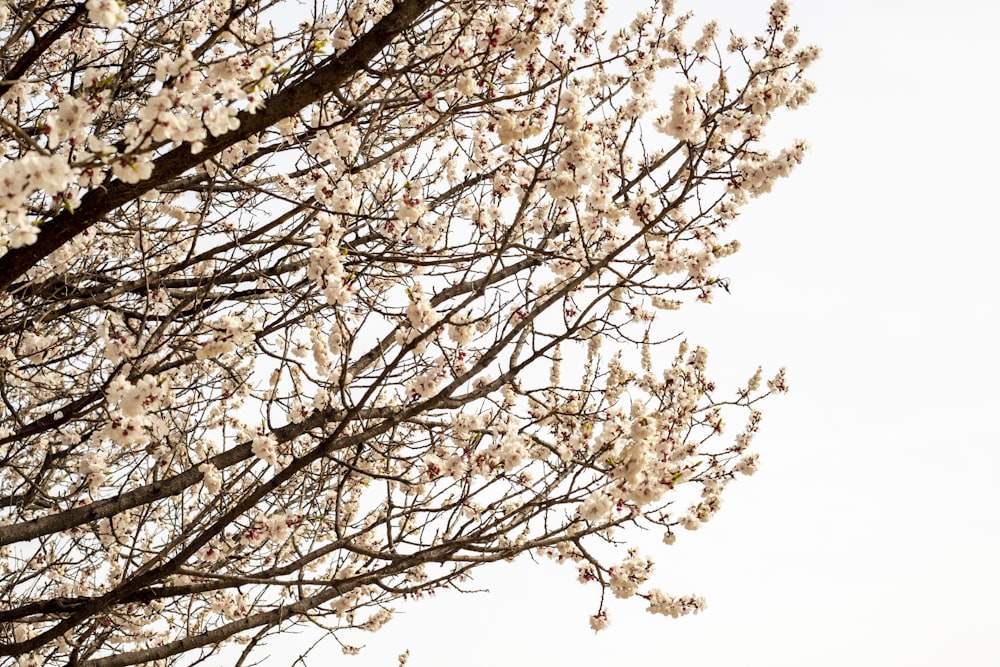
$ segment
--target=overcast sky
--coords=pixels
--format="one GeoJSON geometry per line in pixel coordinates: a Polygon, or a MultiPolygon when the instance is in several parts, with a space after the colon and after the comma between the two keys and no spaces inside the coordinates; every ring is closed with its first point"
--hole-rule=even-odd
{"type": "MultiPolygon", "coordinates": [[[[729,487],[722,512],[697,533],[682,532],[675,546],[657,548],[655,585],[673,594],[698,593],[709,599],[707,613],[678,620],[647,615],[640,600],[612,601],[611,628],[595,636],[586,621],[596,608],[595,589],[577,585],[573,568],[521,561],[482,571],[475,582],[492,592],[475,595],[444,594],[405,606],[357,658],[331,657],[329,664],[390,665],[404,648],[412,652],[408,667],[647,664],[710,667],[999,665],[1000,535],[1000,356],[997,352],[997,271],[1000,219],[994,207],[1000,140],[995,107],[998,4],[982,1],[930,2],[797,0],[791,14],[805,41],[819,43],[825,54],[809,73],[821,88],[809,107],[776,120],[768,136],[808,138],[813,150],[799,171],[746,211],[735,228],[744,248],[721,268],[732,280],[732,295],[676,313],[676,329],[709,348],[711,372],[735,387],[758,366],[788,366],[792,394],[768,401],[756,447],[763,457],[760,472],[729,487]]],[[[678,1],[679,10],[695,9],[697,26],[711,17],[751,35],[763,25],[768,0],[678,1]]]]}

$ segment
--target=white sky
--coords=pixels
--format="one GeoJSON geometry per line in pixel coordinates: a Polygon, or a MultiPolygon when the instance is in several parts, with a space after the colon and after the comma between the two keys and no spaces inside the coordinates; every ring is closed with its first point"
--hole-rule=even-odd
{"type": "MultiPolygon", "coordinates": [[[[708,667],[1000,665],[1000,570],[1000,425],[1000,363],[994,255],[1000,245],[1000,220],[989,203],[999,173],[1000,135],[991,101],[996,96],[996,36],[1000,6],[991,2],[797,0],[792,15],[806,42],[819,43],[825,53],[809,74],[821,87],[810,106],[777,119],[768,135],[775,139],[803,136],[814,147],[805,164],[769,196],[750,206],[734,229],[744,248],[721,267],[733,280],[731,297],[720,292],[711,306],[692,307],[677,313],[677,328],[709,348],[712,373],[734,386],[763,364],[765,369],[788,365],[792,394],[768,401],[756,448],[762,455],[762,470],[728,488],[721,513],[697,533],[681,532],[676,545],[656,549],[655,585],[674,594],[697,593],[709,598],[707,613],[678,620],[648,615],[641,600],[611,601],[611,628],[595,636],[586,620],[596,609],[596,589],[576,584],[574,568],[521,561],[482,571],[475,582],[491,594],[447,594],[399,606],[396,619],[369,640],[360,657],[343,657],[331,641],[329,664],[395,666],[398,652],[411,649],[410,667],[539,665],[680,664],[708,667]]],[[[679,0],[679,11],[696,10],[692,32],[712,16],[750,36],[763,25],[769,0],[679,0]]]]}

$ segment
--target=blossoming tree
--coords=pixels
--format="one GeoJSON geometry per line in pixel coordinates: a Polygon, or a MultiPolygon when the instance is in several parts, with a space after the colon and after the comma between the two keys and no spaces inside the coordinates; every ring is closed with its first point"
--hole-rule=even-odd
{"type": "Polygon", "coordinates": [[[653,320],[725,285],[714,264],[738,248],[725,232],[748,199],[766,192],[802,158],[802,142],[771,153],[761,141],[773,112],[805,103],[814,86],[801,75],[819,50],[800,46],[784,0],[776,1],[757,38],[720,37],[717,23],[697,24],[664,0],[613,26],[604,0],[335,0],[308,5],[277,0],[0,1],[0,287],[0,664],[103,666],[194,663],[232,642],[242,665],[257,659],[264,638],[297,624],[318,626],[350,652],[353,633],[378,630],[397,601],[458,584],[476,567],[529,553],[566,563],[595,590],[594,629],[607,624],[606,595],[640,598],[650,612],[677,617],[704,604],[649,588],[650,560],[615,546],[638,528],[658,527],[666,542],[712,517],[728,482],[757,465],[748,447],[759,422],[758,399],[785,388],[782,374],[720,394],[706,374],[706,351],[657,340],[675,324],[653,320]]]}

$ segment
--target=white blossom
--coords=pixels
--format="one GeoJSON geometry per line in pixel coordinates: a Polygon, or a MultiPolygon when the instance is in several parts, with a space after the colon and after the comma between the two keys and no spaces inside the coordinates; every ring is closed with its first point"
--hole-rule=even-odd
{"type": "Polygon", "coordinates": [[[203,483],[206,489],[210,494],[214,494],[220,491],[223,482],[221,473],[215,466],[210,463],[205,463],[199,466],[199,470],[203,475],[203,483]]]}
{"type": "Polygon", "coordinates": [[[124,17],[124,8],[119,4],[117,0],[87,0],[86,5],[88,12],[89,19],[105,28],[114,28],[124,17]]]}
{"type": "Polygon", "coordinates": [[[255,456],[270,465],[274,465],[277,461],[277,443],[272,437],[265,435],[258,435],[252,439],[252,451],[255,456]]]}

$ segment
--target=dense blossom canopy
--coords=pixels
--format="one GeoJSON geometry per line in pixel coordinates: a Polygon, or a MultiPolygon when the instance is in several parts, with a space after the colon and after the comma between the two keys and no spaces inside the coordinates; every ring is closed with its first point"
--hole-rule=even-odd
{"type": "Polygon", "coordinates": [[[657,528],[669,545],[679,528],[696,529],[719,509],[723,490],[737,473],[752,474],[758,459],[748,448],[759,423],[758,399],[785,388],[783,372],[768,380],[760,373],[723,398],[707,375],[705,349],[660,340],[677,332],[674,311],[725,286],[715,264],[739,248],[726,232],[748,200],[768,191],[803,158],[803,142],[769,152],[763,134],[775,111],[804,104],[815,87],[801,74],[819,52],[799,43],[784,0],[775,1],[757,37],[745,39],[658,2],[622,21],[600,0],[340,0],[304,4],[288,0],[89,0],[78,2],[0,0],[0,658],[0,664],[100,666],[191,663],[233,641],[241,665],[255,661],[267,636],[296,624],[317,625],[351,654],[354,633],[376,630],[391,618],[393,602],[458,584],[477,566],[529,553],[567,563],[597,592],[591,626],[607,625],[606,595],[641,598],[650,612],[674,617],[701,609],[703,600],[648,587],[653,563],[625,545],[635,527],[657,528]]]}

